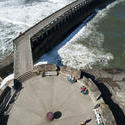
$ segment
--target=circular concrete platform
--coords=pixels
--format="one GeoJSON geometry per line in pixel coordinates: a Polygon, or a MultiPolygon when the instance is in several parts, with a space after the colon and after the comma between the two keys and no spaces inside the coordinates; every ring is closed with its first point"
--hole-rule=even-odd
{"type": "MultiPolygon", "coordinates": [[[[96,122],[94,117],[93,106],[94,106],[92,101],[88,95],[82,95],[80,91],[81,86],[80,83],[76,83],[72,84],[65,78],[61,75],[57,76],[48,76],[44,77],[38,76],[32,78],[28,80],[23,83],[23,87],[17,100],[16,100],[10,113],[7,125],[80,125],[81,122],[87,120],[92,119],[86,124],[89,125],[96,125],[96,122]],[[59,117],[55,118],[52,120],[48,120],[46,116],[48,112],[56,113],[61,113],[59,117]]],[[[56,114],[57,116],[60,114],[56,114]]]]}

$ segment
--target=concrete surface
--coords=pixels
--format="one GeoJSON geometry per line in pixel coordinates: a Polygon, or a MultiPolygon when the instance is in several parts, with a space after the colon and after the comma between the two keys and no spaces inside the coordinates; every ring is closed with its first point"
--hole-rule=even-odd
{"type": "Polygon", "coordinates": [[[19,75],[20,76],[26,72],[27,72],[33,69],[33,62],[32,58],[31,45],[29,37],[28,36],[26,37],[20,41],[20,42],[16,44],[14,54],[14,71],[15,77],[16,79],[19,75]]]}
{"type": "Polygon", "coordinates": [[[8,125],[80,125],[80,123],[84,120],[93,119],[86,125],[95,125],[97,124],[95,120],[93,109],[93,105],[94,106],[92,101],[88,95],[82,95],[80,92],[81,84],[78,83],[72,84],[65,78],[60,75],[61,76],[54,76],[44,77],[38,76],[34,77],[27,81],[23,83],[23,87],[24,87],[21,91],[19,96],[14,105],[10,113],[10,115],[8,121],[8,125]],[[46,116],[47,112],[57,112],[55,111],[59,111],[63,114],[62,115],[59,119],[55,119],[51,122],[46,119],[46,116]]]}

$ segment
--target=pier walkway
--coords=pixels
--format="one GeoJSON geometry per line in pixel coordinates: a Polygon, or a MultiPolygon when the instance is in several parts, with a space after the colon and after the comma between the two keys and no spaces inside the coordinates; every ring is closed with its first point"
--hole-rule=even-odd
{"type": "Polygon", "coordinates": [[[31,49],[31,45],[29,37],[26,37],[19,42],[17,43],[19,44],[16,44],[14,52],[14,68],[15,78],[17,78],[25,73],[25,72],[30,71],[32,70],[33,66],[32,54],[31,49]]]}

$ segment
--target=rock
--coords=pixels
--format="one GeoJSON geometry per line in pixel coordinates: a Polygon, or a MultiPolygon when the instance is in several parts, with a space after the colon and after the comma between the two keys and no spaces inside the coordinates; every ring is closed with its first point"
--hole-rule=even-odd
{"type": "MultiPolygon", "coordinates": [[[[102,76],[98,77],[94,76],[96,81],[98,82],[98,86],[100,87],[101,92],[105,93],[103,87],[105,86],[111,95],[110,95],[111,97],[112,102],[113,100],[114,107],[112,109],[113,113],[115,116],[115,118],[117,121],[117,123],[121,123],[117,125],[125,125],[122,123],[125,123],[125,118],[124,120],[125,112],[125,70],[120,70],[114,69],[116,70],[99,70],[99,71],[101,75],[102,76]],[[119,117],[119,115],[115,115],[115,113],[116,112],[117,112],[121,115],[119,117]],[[100,85],[101,84],[103,85],[100,85]]],[[[105,119],[106,125],[109,125],[113,123],[108,123],[109,120],[108,119],[106,123],[106,121],[105,119]]],[[[111,108],[112,106],[112,104],[108,103],[108,106],[109,104],[111,108]]],[[[102,95],[105,96],[106,99],[106,95],[102,95]]]]}
{"type": "Polygon", "coordinates": [[[116,122],[114,118],[112,113],[107,104],[102,104],[104,103],[100,104],[100,111],[102,120],[104,124],[105,125],[116,125],[116,122]]]}
{"type": "Polygon", "coordinates": [[[98,78],[97,80],[98,82],[107,84],[111,86],[113,87],[111,88],[116,88],[120,89],[120,88],[119,84],[115,81],[112,80],[114,79],[108,78],[98,78]]]}
{"type": "Polygon", "coordinates": [[[60,69],[62,73],[67,75],[71,75],[77,79],[80,79],[81,77],[81,71],[70,67],[64,66],[62,67],[60,67],[60,69]]]}
{"type": "Polygon", "coordinates": [[[3,60],[0,60],[0,75],[2,78],[6,78],[5,77],[13,72],[13,62],[14,58],[13,55],[14,57],[13,51],[10,55],[3,60]]]}
{"type": "Polygon", "coordinates": [[[90,78],[88,81],[89,89],[91,92],[91,97],[93,97],[93,99],[95,102],[100,98],[101,94],[100,90],[98,88],[95,84],[90,78]]]}
{"type": "Polygon", "coordinates": [[[89,91],[89,93],[93,101],[96,103],[99,98],[100,98],[101,94],[100,90],[98,88],[94,82],[90,79],[88,79],[84,77],[83,77],[82,81],[83,79],[83,84],[89,91]]]}
{"type": "Polygon", "coordinates": [[[124,80],[125,74],[124,72],[122,72],[118,74],[114,74],[113,76],[113,80],[116,81],[120,81],[124,80]]]}
{"type": "Polygon", "coordinates": [[[0,77],[0,83],[1,83],[3,79],[0,77]]]}
{"type": "Polygon", "coordinates": [[[36,66],[37,67],[33,69],[37,69],[36,70],[38,69],[40,72],[53,71],[57,71],[57,66],[54,64],[44,64],[40,65],[36,66]]]}

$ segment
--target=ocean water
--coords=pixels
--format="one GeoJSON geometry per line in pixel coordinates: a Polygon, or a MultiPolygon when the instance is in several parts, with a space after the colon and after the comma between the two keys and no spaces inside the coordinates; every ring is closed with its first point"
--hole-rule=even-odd
{"type": "Polygon", "coordinates": [[[19,32],[23,32],[35,24],[51,14],[59,9],[72,2],[74,0],[61,0],[63,1],[55,0],[0,0],[0,47],[0,59],[1,59],[8,55],[13,51],[13,47],[12,40],[18,36],[19,34],[19,32]]]}
{"type": "MultiPolygon", "coordinates": [[[[124,62],[125,60],[125,0],[117,0],[112,3],[102,10],[96,9],[94,14],[88,18],[74,31],[60,44],[51,51],[41,56],[41,57],[36,63],[36,65],[43,63],[53,63],[61,65],[66,65],[71,66],[78,69],[83,68],[105,68],[103,67],[110,68],[125,68],[124,62]]],[[[46,17],[57,10],[70,3],[74,0],[45,0],[1,0],[0,3],[0,59],[1,59],[8,55],[13,51],[12,41],[19,33],[24,31],[42,19],[46,17]]]]}

